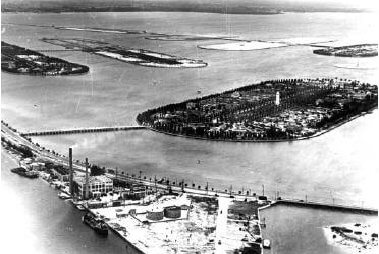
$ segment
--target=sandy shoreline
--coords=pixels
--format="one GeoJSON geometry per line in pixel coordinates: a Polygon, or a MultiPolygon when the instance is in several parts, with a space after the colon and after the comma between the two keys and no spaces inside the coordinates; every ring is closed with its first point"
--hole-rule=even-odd
{"type": "Polygon", "coordinates": [[[374,233],[378,234],[378,227],[377,223],[369,224],[357,224],[351,223],[349,224],[338,225],[338,227],[342,227],[350,229],[354,232],[350,233],[345,233],[345,236],[335,232],[333,232],[331,228],[336,226],[327,226],[322,228],[323,232],[328,244],[340,248],[344,252],[353,254],[358,252],[364,254],[373,254],[378,252],[378,238],[372,237],[370,236],[374,233]],[[361,234],[357,236],[357,232],[361,234]]]}

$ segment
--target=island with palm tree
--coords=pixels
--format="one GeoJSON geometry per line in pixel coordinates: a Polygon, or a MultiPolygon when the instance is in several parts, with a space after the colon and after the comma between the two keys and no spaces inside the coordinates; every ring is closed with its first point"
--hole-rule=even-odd
{"type": "Polygon", "coordinates": [[[279,141],[304,139],[319,135],[377,107],[378,90],[376,85],[365,83],[359,81],[334,78],[316,79],[282,79],[266,81],[215,94],[193,99],[148,110],[138,115],[137,122],[154,130],[168,134],[203,139],[225,141],[279,141]]]}
{"type": "Polygon", "coordinates": [[[313,53],[315,54],[332,56],[345,57],[369,57],[378,56],[378,44],[356,44],[358,45],[354,45],[335,47],[327,47],[320,49],[314,50],[313,53]]]}

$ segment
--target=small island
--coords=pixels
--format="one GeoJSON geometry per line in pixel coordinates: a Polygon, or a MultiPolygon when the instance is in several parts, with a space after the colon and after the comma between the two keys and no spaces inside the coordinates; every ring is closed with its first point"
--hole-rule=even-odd
{"type": "Polygon", "coordinates": [[[314,50],[313,53],[315,54],[332,56],[347,57],[369,57],[378,56],[378,45],[376,44],[357,44],[359,45],[355,45],[336,47],[327,47],[320,49],[314,50]]]}
{"type": "Polygon", "coordinates": [[[41,40],[45,42],[64,47],[69,50],[80,50],[86,52],[91,53],[105,57],[107,57],[132,64],[148,67],[173,68],[193,68],[206,67],[208,64],[200,60],[194,60],[151,51],[142,49],[128,49],[115,45],[109,44],[105,42],[88,39],[66,38],[42,38],[41,40]]]}
{"type": "Polygon", "coordinates": [[[151,36],[145,37],[145,39],[150,40],[169,41],[197,41],[216,40],[231,40],[234,38],[230,37],[223,36],[209,35],[194,35],[168,34],[164,34],[152,33],[151,36]]]}
{"type": "Polygon", "coordinates": [[[86,73],[90,70],[88,66],[81,65],[73,63],[57,58],[44,55],[38,52],[7,43],[2,41],[1,44],[1,69],[6,72],[18,74],[41,75],[49,76],[79,74],[86,73]]]}
{"type": "Polygon", "coordinates": [[[378,232],[377,223],[368,224],[354,223],[356,224],[351,223],[337,226],[329,226],[323,228],[325,237],[330,245],[337,246],[349,253],[375,253],[378,249],[378,232]]]}
{"type": "Polygon", "coordinates": [[[93,32],[106,33],[125,34],[144,34],[148,32],[144,30],[135,30],[117,29],[102,28],[90,27],[69,27],[53,26],[53,28],[60,30],[65,30],[80,31],[93,32]]]}
{"type": "Polygon", "coordinates": [[[335,79],[283,79],[267,81],[242,87],[221,93],[185,101],[180,103],[171,104],[146,111],[137,116],[138,123],[154,130],[168,134],[209,140],[236,141],[280,141],[304,139],[320,135],[377,107],[378,93],[378,86],[353,80],[335,79]]]}

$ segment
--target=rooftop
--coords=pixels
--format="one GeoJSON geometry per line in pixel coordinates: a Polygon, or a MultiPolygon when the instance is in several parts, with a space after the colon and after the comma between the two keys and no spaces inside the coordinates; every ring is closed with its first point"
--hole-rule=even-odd
{"type": "MultiPolygon", "coordinates": [[[[89,182],[90,184],[94,184],[96,183],[101,184],[107,182],[114,182],[109,177],[102,175],[98,176],[89,176],[89,182]]],[[[86,180],[85,176],[75,176],[73,180],[79,184],[85,184],[86,180]]]]}

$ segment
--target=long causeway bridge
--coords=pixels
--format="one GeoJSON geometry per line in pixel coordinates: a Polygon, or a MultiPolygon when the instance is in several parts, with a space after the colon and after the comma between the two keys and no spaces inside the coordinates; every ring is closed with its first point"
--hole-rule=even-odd
{"type": "Polygon", "coordinates": [[[79,49],[43,49],[39,50],[33,50],[41,53],[46,52],[63,52],[78,51],[83,51],[79,49]]]}
{"type": "Polygon", "coordinates": [[[107,132],[115,131],[136,130],[147,129],[147,127],[143,126],[115,126],[113,127],[92,127],[84,128],[64,129],[50,130],[38,131],[34,131],[21,133],[22,136],[37,136],[54,135],[75,134],[86,133],[107,132]]]}

